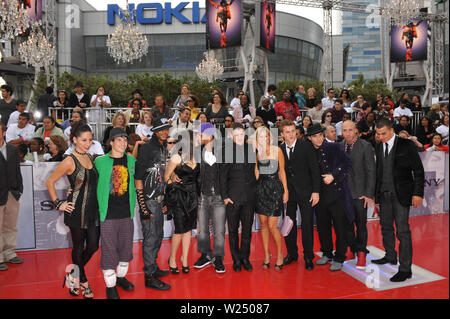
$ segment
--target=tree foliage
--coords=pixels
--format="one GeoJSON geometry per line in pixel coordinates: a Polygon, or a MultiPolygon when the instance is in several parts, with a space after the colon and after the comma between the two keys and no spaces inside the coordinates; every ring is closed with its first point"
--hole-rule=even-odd
{"type": "MultiPolygon", "coordinates": [[[[69,94],[74,91],[74,84],[79,81],[83,83],[85,92],[91,96],[96,93],[98,86],[104,86],[106,93],[110,98],[114,107],[126,107],[129,101],[132,97],[132,92],[137,89],[141,91],[148,106],[153,106],[155,94],[163,94],[169,106],[173,106],[172,105],[181,91],[181,85],[185,83],[189,85],[192,94],[197,95],[200,101],[200,106],[206,106],[211,94],[213,88],[219,88],[219,81],[212,83],[200,80],[197,76],[185,76],[177,78],[167,73],[149,74],[151,73],[131,73],[124,79],[116,80],[107,75],[87,74],[73,74],[66,72],[58,75],[58,89],[62,90],[66,90],[69,94]]],[[[37,100],[37,97],[45,92],[46,83],[45,76],[40,74],[37,85],[34,89],[34,104],[37,100]]]]}

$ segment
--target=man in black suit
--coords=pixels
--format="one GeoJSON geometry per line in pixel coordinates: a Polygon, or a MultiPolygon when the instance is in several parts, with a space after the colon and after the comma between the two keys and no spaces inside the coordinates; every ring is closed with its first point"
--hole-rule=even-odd
{"type": "MultiPolygon", "coordinates": [[[[249,261],[252,230],[256,200],[256,183],[255,170],[256,154],[253,150],[250,144],[245,143],[245,127],[240,123],[235,123],[233,127],[233,142],[232,146],[233,156],[232,162],[223,164],[221,171],[220,187],[222,192],[226,209],[226,217],[228,225],[229,239],[229,244],[233,262],[233,270],[237,272],[241,271],[242,265],[246,271],[252,271],[252,266],[249,261]],[[239,246],[239,235],[238,231],[240,222],[242,224],[241,237],[241,242],[239,246]]],[[[231,151],[226,148],[225,153],[231,151]]]]}
{"type": "Polygon", "coordinates": [[[0,121],[0,211],[0,271],[5,271],[9,267],[4,263],[20,264],[24,261],[16,255],[15,250],[17,246],[17,230],[16,226],[19,212],[19,200],[23,190],[22,178],[20,168],[20,162],[17,148],[10,144],[6,144],[5,137],[7,128],[5,124],[0,121]]]}
{"type": "Polygon", "coordinates": [[[383,243],[386,253],[383,258],[371,261],[376,264],[397,264],[397,254],[395,250],[395,238],[393,225],[395,221],[399,243],[399,259],[400,263],[399,270],[389,281],[402,282],[411,277],[412,253],[412,243],[408,220],[410,207],[412,205],[416,208],[422,204],[424,191],[424,169],[417,148],[413,142],[407,139],[402,139],[395,135],[391,121],[382,119],[377,122],[376,129],[377,139],[381,141],[376,147],[377,166],[376,197],[376,202],[380,204],[380,222],[383,239],[383,243]]]}
{"type": "Polygon", "coordinates": [[[342,131],[344,139],[343,144],[346,152],[350,155],[353,163],[352,169],[348,178],[348,182],[352,197],[355,216],[355,222],[347,224],[347,241],[348,246],[347,259],[354,259],[354,254],[357,254],[357,262],[356,267],[363,270],[366,266],[366,254],[369,252],[366,247],[368,234],[366,225],[367,221],[367,208],[374,205],[376,174],[376,168],[374,152],[371,144],[363,139],[358,138],[358,131],[356,125],[353,121],[349,120],[343,123],[342,127],[342,131]],[[355,234],[355,224],[356,226],[356,237],[355,234]]]}
{"type": "MultiPolygon", "coordinates": [[[[298,140],[296,136],[296,125],[290,120],[283,120],[280,125],[280,130],[285,142],[279,146],[283,152],[285,158],[289,197],[286,214],[293,220],[295,226],[297,225],[296,211],[299,206],[301,215],[302,241],[304,253],[305,267],[309,270],[313,269],[313,263],[314,255],[313,250],[314,234],[313,222],[314,212],[313,208],[319,201],[321,177],[320,169],[315,151],[312,144],[309,140],[298,140]]],[[[293,227],[290,233],[285,238],[286,245],[288,253],[284,260],[284,266],[298,260],[297,233],[297,226],[293,227]]]]}

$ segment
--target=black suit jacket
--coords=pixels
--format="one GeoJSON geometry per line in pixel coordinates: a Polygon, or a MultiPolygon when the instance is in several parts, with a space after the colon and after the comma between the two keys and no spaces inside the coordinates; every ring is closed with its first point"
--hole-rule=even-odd
{"type": "Polygon", "coordinates": [[[256,197],[256,185],[257,183],[255,173],[255,163],[256,155],[252,148],[252,146],[245,143],[244,146],[247,153],[247,160],[243,163],[238,163],[236,160],[236,144],[233,143],[233,163],[225,163],[220,166],[220,187],[221,194],[224,199],[229,198],[235,203],[253,202],[256,197]],[[249,177],[247,181],[245,181],[245,174],[249,177]],[[248,158],[251,160],[249,164],[248,158]]]}
{"type": "MultiPolygon", "coordinates": [[[[371,144],[364,140],[358,138],[352,148],[350,155],[353,165],[352,171],[348,177],[348,182],[353,199],[357,199],[362,196],[365,196],[373,199],[375,195],[376,173],[375,155],[371,144]]],[[[346,144],[344,140],[342,143],[345,147],[346,144]]]]}
{"type": "Polygon", "coordinates": [[[73,108],[78,107],[82,107],[78,104],[80,103],[84,103],[88,106],[85,107],[89,107],[90,105],[90,98],[85,92],[83,98],[79,102],[76,94],[77,93],[72,93],[69,98],[69,107],[73,108]]]}
{"type": "Polygon", "coordinates": [[[10,144],[6,144],[7,154],[7,161],[1,152],[0,153],[0,207],[6,204],[8,200],[8,192],[10,191],[17,200],[19,200],[21,195],[23,192],[23,186],[22,177],[20,169],[20,161],[17,148],[10,144]]]}
{"type": "Polygon", "coordinates": [[[297,140],[293,153],[292,164],[292,172],[288,172],[288,160],[285,143],[283,143],[279,146],[283,152],[285,160],[285,167],[290,197],[293,197],[293,187],[300,200],[309,200],[312,193],[320,193],[321,188],[321,173],[315,149],[310,141],[305,139],[306,140],[297,140]]]}
{"type": "MultiPolygon", "coordinates": [[[[393,169],[394,175],[394,184],[397,198],[403,206],[411,206],[412,202],[412,196],[419,196],[423,198],[424,194],[424,170],[422,162],[417,150],[417,148],[413,142],[407,139],[400,138],[396,136],[392,150],[394,157],[394,165],[393,169]]],[[[380,189],[381,190],[383,171],[382,157],[384,156],[383,151],[383,144],[379,142],[376,147],[377,167],[376,198],[376,202],[379,203],[379,199],[381,195],[380,189]]]]}

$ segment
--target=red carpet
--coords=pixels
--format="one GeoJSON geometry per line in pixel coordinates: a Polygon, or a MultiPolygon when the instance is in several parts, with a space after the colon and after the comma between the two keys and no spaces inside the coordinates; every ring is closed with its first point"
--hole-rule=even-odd
{"type": "MultiPolygon", "coordinates": [[[[212,298],[231,299],[307,299],[311,298],[330,299],[340,298],[353,299],[449,299],[449,214],[444,214],[414,217],[410,218],[413,244],[413,260],[414,264],[446,278],[442,280],[418,285],[376,292],[343,272],[330,272],[327,266],[315,266],[313,271],[305,270],[303,260],[284,267],[281,272],[274,271],[273,267],[276,261],[275,248],[271,241],[272,260],[270,270],[262,270],[263,252],[260,233],[253,233],[252,242],[252,251],[250,260],[254,268],[252,272],[242,271],[236,274],[232,269],[232,263],[227,241],[225,261],[226,273],[218,275],[210,265],[198,271],[192,267],[199,256],[196,239],[192,240],[189,261],[192,271],[188,274],[168,275],[162,279],[171,285],[173,289],[163,292],[144,288],[143,263],[140,243],[134,243],[134,256],[127,277],[136,287],[134,291],[128,292],[118,289],[121,298],[178,299],[208,299],[212,298]]],[[[62,288],[65,266],[71,263],[70,248],[50,251],[21,252],[17,253],[25,262],[21,265],[8,264],[9,270],[0,272],[0,299],[83,299],[70,296],[67,289],[62,288]]],[[[97,252],[86,267],[87,275],[96,298],[105,298],[105,286],[99,264],[101,252],[97,252]]],[[[378,221],[368,222],[369,239],[368,244],[383,249],[380,226],[378,221]]],[[[161,269],[168,269],[167,261],[170,250],[170,240],[164,240],[158,258],[161,269]]],[[[314,251],[319,251],[320,247],[316,231],[314,251]]],[[[299,247],[301,247],[301,232],[299,228],[299,247]]]]}

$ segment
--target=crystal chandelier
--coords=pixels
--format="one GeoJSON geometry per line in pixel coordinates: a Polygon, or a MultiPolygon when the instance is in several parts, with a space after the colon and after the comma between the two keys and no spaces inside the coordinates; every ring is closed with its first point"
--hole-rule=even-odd
{"type": "Polygon", "coordinates": [[[22,3],[18,0],[0,0],[0,38],[4,40],[11,40],[21,34],[29,27],[30,23],[30,19],[28,14],[22,3]]]}
{"type": "Polygon", "coordinates": [[[124,63],[131,62],[136,59],[142,60],[140,59],[147,54],[149,45],[146,36],[139,32],[137,27],[135,25],[135,11],[129,9],[128,0],[127,3],[127,9],[124,13],[121,9],[124,18],[116,28],[112,34],[108,35],[107,44],[108,52],[118,64],[122,61],[124,63]]]}
{"type": "Polygon", "coordinates": [[[203,80],[208,80],[208,82],[212,82],[216,79],[220,77],[224,71],[224,69],[215,58],[214,51],[204,51],[205,60],[204,58],[198,66],[197,66],[195,71],[199,78],[203,80]]]}
{"type": "Polygon", "coordinates": [[[420,13],[420,5],[418,1],[412,0],[386,0],[386,6],[381,9],[381,15],[390,20],[392,24],[398,25],[400,26],[405,25],[413,19],[418,17],[420,13]]]}
{"type": "Polygon", "coordinates": [[[42,67],[48,67],[51,62],[55,60],[56,54],[56,50],[51,43],[49,43],[47,39],[40,29],[39,23],[35,22],[33,28],[26,42],[21,43],[18,50],[20,58],[24,62],[28,65],[32,65],[38,70],[42,67]]]}

